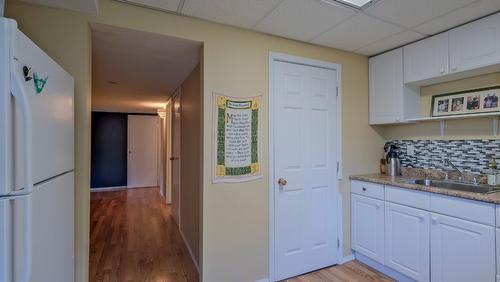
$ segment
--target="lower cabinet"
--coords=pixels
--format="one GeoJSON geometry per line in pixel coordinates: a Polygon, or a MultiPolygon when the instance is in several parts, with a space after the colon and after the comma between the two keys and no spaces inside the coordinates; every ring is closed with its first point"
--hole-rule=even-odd
{"type": "MultiPolygon", "coordinates": [[[[500,228],[496,228],[496,243],[497,241],[496,248],[496,273],[497,273],[496,277],[496,281],[499,282],[500,282],[500,228]]],[[[500,211],[500,209],[498,205],[497,208],[497,220],[500,220],[500,219],[498,216],[498,211],[500,211]]],[[[500,226],[497,222],[497,227],[500,226]]]]}
{"type": "Polygon", "coordinates": [[[500,282],[500,205],[497,205],[496,224],[495,228],[495,209],[493,205],[476,201],[425,193],[420,194],[413,190],[406,190],[393,187],[372,187],[357,181],[353,187],[351,207],[352,247],[355,252],[364,255],[363,259],[371,259],[375,268],[390,275],[392,274],[404,281],[412,280],[426,282],[500,282]]]}
{"type": "Polygon", "coordinates": [[[352,239],[351,243],[353,250],[357,251],[374,260],[380,263],[384,264],[384,202],[380,200],[352,194],[351,210],[352,226],[351,224],[352,239]]]}
{"type": "Polygon", "coordinates": [[[495,228],[493,227],[438,214],[431,213],[431,226],[430,230],[431,238],[431,281],[435,282],[486,281],[495,281],[496,272],[495,259],[495,228]]]}
{"type": "Polygon", "coordinates": [[[417,281],[424,281],[426,282],[430,280],[430,262],[429,251],[430,243],[429,230],[430,226],[429,222],[430,214],[429,212],[392,203],[386,202],[385,205],[385,265],[417,281]]]}

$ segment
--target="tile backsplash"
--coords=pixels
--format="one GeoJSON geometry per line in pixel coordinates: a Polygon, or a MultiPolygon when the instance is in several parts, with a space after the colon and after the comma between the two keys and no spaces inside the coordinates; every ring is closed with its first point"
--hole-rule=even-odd
{"type": "Polygon", "coordinates": [[[459,168],[465,171],[477,173],[484,173],[488,170],[488,166],[491,158],[495,158],[500,166],[500,140],[495,140],[490,140],[393,140],[386,143],[393,144],[399,147],[399,151],[401,162],[404,167],[431,169],[442,169],[442,162],[443,158],[448,158],[459,168]],[[414,145],[414,155],[411,156],[407,154],[407,149],[409,145],[414,145]]]}

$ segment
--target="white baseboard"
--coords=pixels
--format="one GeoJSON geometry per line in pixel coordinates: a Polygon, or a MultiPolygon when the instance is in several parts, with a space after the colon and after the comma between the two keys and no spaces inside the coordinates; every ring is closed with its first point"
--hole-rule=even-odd
{"type": "Polygon", "coordinates": [[[412,279],[386,266],[363,255],[359,253],[355,252],[354,255],[357,260],[367,265],[388,276],[396,280],[396,281],[405,282],[414,282],[416,281],[412,279]]]}
{"type": "Polygon", "coordinates": [[[110,187],[94,188],[90,188],[90,191],[93,192],[101,192],[106,191],[123,190],[128,189],[128,187],[126,186],[118,186],[114,187],[110,187]]]}
{"type": "Polygon", "coordinates": [[[351,261],[355,259],[355,258],[354,254],[351,253],[350,255],[342,257],[340,260],[339,264],[341,265],[351,261]]]}
{"type": "Polygon", "coordinates": [[[196,268],[197,269],[199,274],[201,274],[200,271],[199,266],[194,256],[190,246],[187,241],[183,233],[180,228],[180,226],[178,226],[178,229],[181,236],[187,248],[193,262],[196,268]]]}
{"type": "Polygon", "coordinates": [[[110,187],[94,188],[90,188],[90,191],[93,192],[100,192],[107,191],[122,190],[132,189],[151,188],[157,188],[157,186],[144,187],[140,186],[117,186],[115,187],[110,187]]]}

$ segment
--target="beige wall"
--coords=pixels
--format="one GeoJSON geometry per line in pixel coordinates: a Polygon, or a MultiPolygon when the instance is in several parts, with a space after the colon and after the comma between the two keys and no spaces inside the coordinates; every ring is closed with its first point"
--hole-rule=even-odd
{"type": "Polygon", "coordinates": [[[77,212],[79,269],[79,281],[86,281],[83,271],[86,266],[81,259],[87,254],[88,210],[89,122],[89,104],[90,94],[88,21],[179,37],[204,42],[203,64],[200,70],[203,75],[203,145],[201,149],[203,157],[202,250],[201,257],[204,281],[254,281],[268,276],[268,164],[267,160],[268,148],[268,56],[270,51],[279,52],[342,64],[342,142],[344,178],[339,184],[343,200],[343,233],[344,239],[343,254],[350,254],[350,234],[349,221],[350,199],[348,180],[350,174],[376,172],[384,138],[373,128],[368,125],[368,66],[367,57],[355,54],[207,22],[146,9],[108,0],[100,2],[100,15],[86,15],[20,4],[7,4],[7,14],[20,22],[21,28],[73,75],[77,82],[79,97],[77,101],[77,170],[78,175],[77,212]],[[263,178],[253,182],[234,184],[211,184],[212,122],[211,95],[213,91],[233,96],[264,95],[263,121],[263,178]]]}
{"type": "MultiPolygon", "coordinates": [[[[425,117],[430,115],[432,96],[435,95],[500,85],[500,73],[494,73],[485,75],[422,87],[421,90],[421,115],[425,117]]],[[[476,138],[493,138],[492,131],[492,118],[478,118],[476,119],[469,119],[449,120],[445,122],[445,135],[444,139],[456,139],[463,138],[467,139],[476,138]]],[[[386,140],[399,139],[442,139],[440,135],[440,126],[439,122],[427,122],[415,124],[392,126],[384,126],[376,127],[386,140]]]]}
{"type": "Polygon", "coordinates": [[[202,179],[200,179],[201,169],[200,164],[202,160],[201,150],[202,138],[202,103],[201,80],[200,66],[198,64],[196,67],[182,84],[180,88],[181,96],[181,155],[180,153],[181,165],[180,212],[180,229],[198,265],[200,258],[200,241],[201,235],[200,230],[200,207],[202,184],[202,179]]]}

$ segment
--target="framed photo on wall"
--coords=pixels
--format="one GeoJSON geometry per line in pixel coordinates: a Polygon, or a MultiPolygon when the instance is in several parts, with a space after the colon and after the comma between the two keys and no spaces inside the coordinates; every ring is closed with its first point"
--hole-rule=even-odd
{"type": "Polygon", "coordinates": [[[500,94],[500,86],[493,87],[443,94],[432,96],[431,112],[431,116],[435,117],[439,116],[458,115],[462,115],[478,113],[493,112],[499,112],[500,110],[499,100],[500,94]]]}

